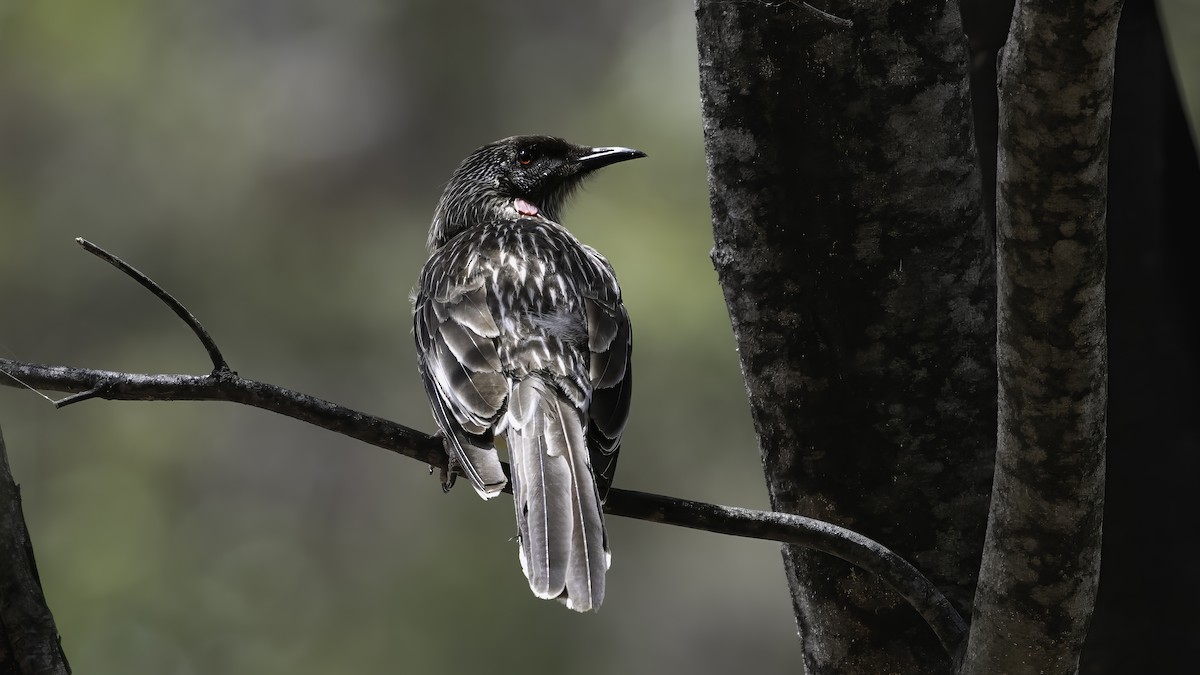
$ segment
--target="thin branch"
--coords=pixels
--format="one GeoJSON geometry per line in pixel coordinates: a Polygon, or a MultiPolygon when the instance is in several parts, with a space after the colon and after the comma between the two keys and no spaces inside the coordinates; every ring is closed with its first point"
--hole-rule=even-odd
{"type": "MultiPolygon", "coordinates": [[[[225,401],[248,405],[297,419],[418,460],[433,467],[447,468],[447,456],[440,439],[406,426],[309,395],[243,377],[231,372],[200,376],[176,374],[139,374],[36,364],[0,359],[0,371],[16,378],[0,378],[0,382],[17,388],[18,381],[42,391],[83,392],[91,399],[157,401],[225,401]]],[[[609,491],[605,512],[613,515],[741,537],[769,540],[809,547],[838,557],[880,577],[919,611],[952,656],[957,652],[967,625],[942,593],[912,565],[879,543],[854,532],[829,523],[797,515],[730,507],[614,488],[609,491]]],[[[68,402],[79,398],[75,395],[62,400],[68,402]]]]}
{"type": "Polygon", "coordinates": [[[131,277],[161,300],[178,316],[184,321],[197,337],[208,353],[215,371],[228,370],[229,366],[212,338],[196,317],[181,303],[147,276],[119,258],[93,243],[82,238],[76,238],[76,242],[87,251],[99,257],[131,277]]]}
{"type": "Polygon", "coordinates": [[[715,4],[742,4],[761,5],[773,9],[788,5],[795,7],[801,10],[820,21],[832,24],[842,28],[853,28],[854,24],[852,20],[840,17],[818,8],[802,0],[780,0],[776,1],[766,0],[726,0],[715,4]]]}
{"type": "Polygon", "coordinates": [[[968,626],[940,590],[907,561],[886,547],[858,533],[828,522],[793,514],[724,506],[653,494],[612,488],[604,509],[610,514],[728,535],[781,542],[818,550],[846,561],[880,578],[914,607],[930,626],[949,655],[957,662],[968,626]]]}
{"type": "Polygon", "coordinates": [[[447,467],[447,454],[438,439],[408,427],[319,398],[273,385],[244,378],[231,371],[223,371],[201,376],[180,374],[139,374],[60,366],[32,364],[0,358],[0,372],[12,377],[0,379],[0,383],[15,387],[30,387],[38,390],[77,393],[55,403],[58,407],[77,401],[81,397],[111,400],[164,401],[224,401],[248,405],[297,419],[418,460],[439,468],[447,467]]]}
{"type": "MultiPolygon", "coordinates": [[[[143,274],[92,243],[79,239],[78,243],[139,281],[186,321],[213,358],[215,370],[206,376],[174,374],[141,374],[26,363],[0,358],[0,383],[15,387],[75,393],[56,402],[57,408],[87,399],[163,401],[226,401],[252,406],[297,419],[421,461],[429,466],[447,469],[448,457],[440,439],[411,428],[319,398],[239,376],[227,366],[215,344],[193,314],[143,274]]],[[[812,548],[838,557],[882,578],[923,616],[953,659],[957,659],[968,626],[942,593],[912,565],[879,543],[857,533],[826,522],[797,515],[724,506],[614,488],[609,491],[604,511],[609,514],[736,536],[777,541],[812,548]]]]}
{"type": "Polygon", "coordinates": [[[101,397],[106,385],[106,381],[100,381],[94,388],[71,395],[52,402],[56,408],[62,408],[69,405],[99,397],[101,397]]]}
{"type": "Polygon", "coordinates": [[[820,9],[806,2],[798,0],[787,0],[792,4],[801,8],[822,20],[844,28],[852,28],[854,24],[852,20],[842,18],[820,9]]]}

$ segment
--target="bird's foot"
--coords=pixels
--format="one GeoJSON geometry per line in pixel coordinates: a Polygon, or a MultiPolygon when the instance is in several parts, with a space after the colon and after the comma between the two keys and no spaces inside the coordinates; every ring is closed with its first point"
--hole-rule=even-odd
{"type": "Polygon", "coordinates": [[[454,485],[457,474],[454,470],[442,468],[439,473],[440,480],[442,489],[444,493],[448,493],[454,485]]]}
{"type": "MultiPolygon", "coordinates": [[[[459,473],[458,466],[454,453],[447,448],[447,467],[437,467],[430,465],[428,470],[431,476],[436,468],[439,470],[439,478],[442,489],[444,493],[448,493],[453,486],[455,482],[456,477],[459,473]]],[[[433,435],[443,441],[444,448],[446,439],[443,433],[439,430],[433,435]]]]}

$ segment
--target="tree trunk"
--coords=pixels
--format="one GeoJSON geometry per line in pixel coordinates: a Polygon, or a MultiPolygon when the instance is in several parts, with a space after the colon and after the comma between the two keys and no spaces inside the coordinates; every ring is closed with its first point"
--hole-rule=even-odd
{"type": "Polygon", "coordinates": [[[71,671],[60,642],[54,620],[43,593],[21,504],[20,491],[11,474],[3,436],[0,432],[0,675],[68,675],[71,671]]]}
{"type": "Polygon", "coordinates": [[[1075,673],[1094,604],[1099,569],[1104,483],[1105,417],[1107,406],[1107,351],[1105,325],[1106,185],[1116,31],[1120,0],[1070,2],[1018,1],[1010,34],[1000,60],[998,196],[998,310],[999,430],[993,497],[964,673],[1075,673]]]}
{"type": "MultiPolygon", "coordinates": [[[[940,586],[964,615],[970,612],[983,539],[995,439],[994,266],[992,239],[982,214],[979,171],[971,141],[965,42],[955,2],[920,1],[893,5],[832,2],[822,8],[851,26],[796,3],[736,3],[702,0],[697,5],[701,89],[715,243],[713,256],[732,320],[773,509],[826,519],[873,537],[912,561],[940,586]]],[[[788,547],[783,552],[808,673],[949,672],[951,662],[915,612],[874,579],[825,555],[788,547]]]]}

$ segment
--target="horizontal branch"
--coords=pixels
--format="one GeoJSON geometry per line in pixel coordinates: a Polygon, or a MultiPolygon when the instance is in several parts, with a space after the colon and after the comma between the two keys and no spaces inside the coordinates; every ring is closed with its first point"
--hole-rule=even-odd
{"type": "MultiPolygon", "coordinates": [[[[202,376],[174,374],[141,374],[26,363],[0,358],[0,384],[37,390],[73,393],[53,403],[57,408],[89,399],[161,401],[227,401],[256,407],[300,420],[418,460],[430,466],[447,469],[450,461],[439,438],[379,417],[360,412],[323,399],[242,377],[230,370],[210,336],[197,319],[181,303],[139,271],[98,246],[78,238],[78,244],[130,276],[152,292],[186,322],[207,349],[215,367],[212,373],[202,376]]],[[[862,535],[826,522],[791,514],[736,508],[614,488],[608,492],[605,513],[741,537],[770,540],[807,547],[834,555],[877,576],[908,601],[928,623],[952,658],[957,660],[968,626],[942,593],[912,565],[886,547],[862,535]]]]}
{"type": "Polygon", "coordinates": [[[232,371],[218,371],[204,376],[177,374],[142,374],[25,363],[0,358],[0,384],[44,391],[69,392],[75,394],[55,402],[57,408],[91,398],[132,401],[223,401],[244,404],[294,418],[418,460],[435,467],[447,468],[447,455],[439,440],[417,430],[313,396],[241,377],[232,371]]]}
{"type": "MultiPolygon", "coordinates": [[[[150,401],[224,401],[248,405],[291,417],[443,469],[448,466],[448,458],[440,439],[400,424],[309,395],[242,377],[231,371],[219,371],[203,376],[172,374],[141,374],[35,364],[0,359],[0,384],[76,394],[55,402],[58,407],[89,398],[150,401]]],[[[923,615],[949,653],[953,655],[966,631],[966,624],[942,593],[912,565],[884,546],[864,536],[829,523],[797,515],[724,506],[647,493],[612,488],[604,508],[607,514],[741,537],[775,541],[808,547],[839,557],[881,578],[923,615]]]]}

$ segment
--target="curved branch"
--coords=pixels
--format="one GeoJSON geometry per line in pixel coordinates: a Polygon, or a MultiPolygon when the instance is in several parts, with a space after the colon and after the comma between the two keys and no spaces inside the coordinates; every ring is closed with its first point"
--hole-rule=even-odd
{"type": "MultiPolygon", "coordinates": [[[[309,395],[243,377],[228,371],[202,376],[174,374],[139,374],[36,364],[0,359],[0,371],[12,377],[0,379],[3,384],[60,392],[80,392],[88,398],[154,401],[225,401],[248,405],[297,419],[418,460],[433,467],[447,468],[447,456],[439,438],[394,422],[309,395]]],[[[604,508],[608,514],[741,537],[770,540],[808,547],[839,557],[883,579],[923,616],[950,654],[956,654],[967,625],[942,593],[912,565],[879,543],[857,533],[826,522],[797,515],[724,506],[647,493],[612,488],[604,508]]],[[[77,395],[60,400],[56,405],[65,405],[82,399],[77,395]]]]}
{"type": "MultiPolygon", "coordinates": [[[[226,401],[252,406],[297,419],[418,460],[432,467],[448,469],[448,457],[440,439],[388,420],[309,395],[242,377],[230,370],[210,336],[191,312],[146,276],[94,244],[78,238],[80,245],[127,273],[156,295],[190,326],[214,360],[214,372],[203,376],[176,374],[138,374],[62,366],[33,364],[0,358],[0,384],[31,389],[74,393],[53,403],[59,407],[89,399],[163,401],[226,401]]],[[[730,535],[799,545],[834,555],[879,577],[910,603],[928,623],[948,653],[957,661],[968,626],[937,587],[904,559],[882,545],[862,535],[830,523],[797,515],[724,506],[652,494],[613,488],[608,493],[604,511],[609,514],[730,535]]]]}
{"type": "Polygon", "coordinates": [[[74,240],[87,251],[107,262],[135,280],[158,298],[186,323],[207,351],[216,371],[229,370],[229,366],[211,336],[195,316],[181,303],[146,275],[109,252],[93,243],[80,237],[74,240]]]}
{"type": "Polygon", "coordinates": [[[641,492],[611,488],[604,510],[610,514],[735,536],[774,541],[806,547],[835,556],[880,578],[917,610],[935,633],[943,647],[955,662],[959,660],[967,625],[942,592],[918,570],[899,555],[875,541],[853,531],[828,522],[792,514],[724,506],[641,492]]]}

